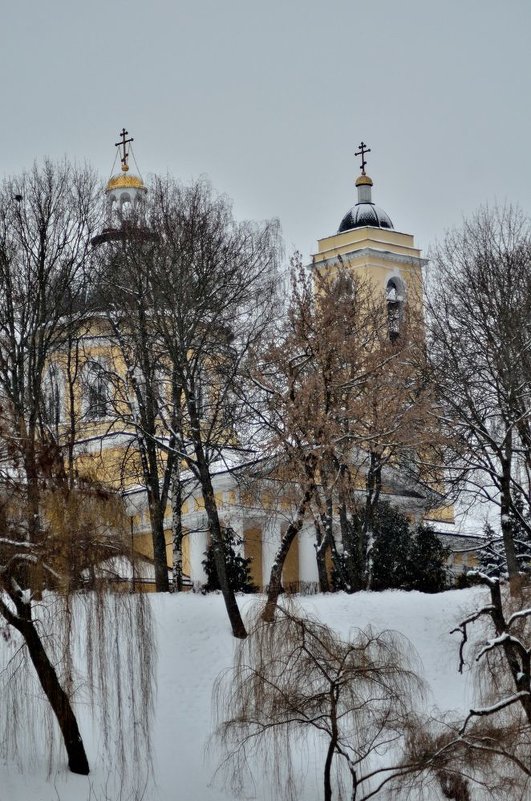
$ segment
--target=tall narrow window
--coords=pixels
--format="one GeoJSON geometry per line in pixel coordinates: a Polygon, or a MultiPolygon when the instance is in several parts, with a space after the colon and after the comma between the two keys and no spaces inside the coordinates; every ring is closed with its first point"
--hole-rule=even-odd
{"type": "Polygon", "coordinates": [[[109,382],[103,360],[93,360],[85,365],[83,380],[83,412],[85,417],[91,420],[95,420],[107,417],[110,411],[110,399],[109,382]]]}
{"type": "Polygon", "coordinates": [[[392,343],[399,338],[401,325],[403,321],[403,312],[405,296],[404,285],[400,278],[394,277],[387,282],[386,290],[387,316],[389,337],[392,343]]]}
{"type": "Polygon", "coordinates": [[[51,364],[48,368],[44,377],[43,384],[42,399],[43,403],[42,412],[43,421],[53,430],[57,430],[60,424],[63,420],[64,412],[64,378],[63,371],[55,364],[51,364]]]}

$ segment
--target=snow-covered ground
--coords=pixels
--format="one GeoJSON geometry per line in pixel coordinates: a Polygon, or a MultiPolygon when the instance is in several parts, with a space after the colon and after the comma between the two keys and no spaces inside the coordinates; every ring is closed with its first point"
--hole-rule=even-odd
{"type": "MultiPolygon", "coordinates": [[[[215,679],[231,662],[236,642],[231,635],[221,595],[202,596],[190,594],[150,597],[158,639],[157,691],[153,732],[154,776],[145,789],[144,801],[233,801],[233,794],[212,780],[216,762],[215,749],[207,748],[212,727],[211,693],[215,679]]],[[[371,625],[375,630],[392,629],[402,633],[412,642],[419,655],[423,674],[431,689],[430,704],[444,710],[467,710],[472,694],[470,674],[458,674],[458,638],[449,634],[458,621],[479,604],[485,590],[475,589],[431,595],[393,591],[381,593],[361,593],[349,596],[342,594],[301,598],[299,604],[347,638],[350,629],[371,625]]],[[[40,753],[35,745],[20,767],[0,762],[0,801],[128,801],[131,797],[127,787],[120,793],[111,766],[102,759],[97,734],[93,733],[88,712],[81,707],[79,712],[92,770],[88,778],[71,775],[59,760],[48,765],[45,742],[40,753]]],[[[305,766],[305,801],[321,801],[321,765],[310,760],[305,766]]],[[[251,797],[261,801],[271,798],[266,778],[258,782],[251,797]]],[[[249,596],[238,598],[244,613],[257,600],[249,596]]]]}

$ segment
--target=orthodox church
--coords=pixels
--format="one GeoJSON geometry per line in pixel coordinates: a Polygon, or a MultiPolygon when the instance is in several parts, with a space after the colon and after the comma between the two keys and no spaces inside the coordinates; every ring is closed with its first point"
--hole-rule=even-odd
{"type": "MultiPolygon", "coordinates": [[[[318,271],[333,271],[341,264],[346,264],[371,284],[375,292],[386,298],[390,339],[398,337],[400,325],[407,304],[422,304],[422,270],[425,263],[412,235],[395,230],[389,215],[372,200],[373,181],[366,173],[365,153],[369,152],[363,141],[357,154],[362,156],[361,173],[356,181],[357,202],[341,219],[337,232],[319,240],[309,268],[318,271]]],[[[243,468],[221,470],[215,477],[217,490],[225,516],[225,523],[233,528],[242,542],[245,556],[252,558],[251,569],[253,581],[259,588],[267,585],[272,565],[283,534],[289,523],[291,510],[280,501],[274,506],[253,507],[239,488],[235,473],[243,468]]],[[[398,471],[389,467],[384,470],[384,490],[380,500],[389,502],[417,520],[430,518],[452,523],[454,510],[448,505],[433,509],[433,495],[429,490],[405,481],[398,471]]],[[[318,586],[314,523],[308,519],[290,550],[283,574],[283,585],[309,591],[318,586]]],[[[189,501],[184,512],[183,522],[189,530],[197,532],[188,542],[188,564],[193,581],[203,581],[201,558],[207,544],[206,526],[199,496],[189,501]]]]}
{"type": "MultiPolygon", "coordinates": [[[[356,181],[356,203],[341,218],[337,231],[319,241],[309,267],[317,271],[333,271],[345,263],[365,280],[370,282],[375,292],[386,299],[390,339],[397,337],[407,305],[421,304],[423,259],[412,235],[395,229],[390,216],[373,201],[373,181],[366,172],[367,146],[362,142],[357,155],[361,155],[361,172],[356,181]]],[[[232,528],[240,541],[242,554],[250,558],[253,583],[262,589],[267,585],[271,568],[284,530],[288,526],[292,511],[289,500],[280,493],[275,501],[252,502],[239,479],[250,467],[249,463],[226,461],[213,471],[214,492],[223,525],[232,528]]],[[[122,154],[120,171],[109,179],[105,190],[107,210],[106,227],[92,240],[96,248],[129,237],[150,237],[149,231],[129,223],[129,219],[139,219],[135,213],[141,206],[147,190],[141,177],[130,172],[127,133],[124,128],[119,145],[122,154]]],[[[98,474],[111,481],[118,473],[123,456],[123,443],[118,427],[108,421],[106,392],[101,371],[97,371],[85,381],[90,396],[85,402],[88,420],[84,441],[79,443],[81,460],[87,464],[96,461],[98,474]]],[[[206,579],[203,564],[208,543],[208,529],[202,496],[198,488],[191,490],[182,507],[182,526],[187,533],[183,542],[183,569],[192,586],[200,586],[206,579]]],[[[318,587],[314,523],[309,520],[303,526],[290,550],[284,569],[283,581],[295,589],[311,591],[318,587]]],[[[418,521],[432,515],[433,494],[402,479],[399,471],[389,467],[384,470],[382,500],[387,500],[418,521]]],[[[130,516],[132,549],[145,558],[145,569],[139,583],[150,582],[149,561],[153,553],[145,488],[132,481],[123,488],[130,516]]],[[[87,346],[92,363],[105,360],[113,346],[105,325],[96,323],[87,346]]],[[[169,570],[172,562],[171,509],[167,508],[166,545],[169,570]]],[[[441,506],[434,516],[451,524],[454,512],[450,506],[441,506]]]]}

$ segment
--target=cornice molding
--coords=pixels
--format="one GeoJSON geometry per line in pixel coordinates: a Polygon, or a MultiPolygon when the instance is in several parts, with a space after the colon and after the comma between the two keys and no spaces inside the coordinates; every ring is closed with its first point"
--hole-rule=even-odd
{"type": "Polygon", "coordinates": [[[320,266],[334,266],[337,264],[346,263],[350,259],[354,260],[359,258],[374,257],[383,261],[387,261],[400,264],[415,266],[422,268],[428,264],[428,260],[424,258],[395,253],[391,251],[366,247],[351,253],[339,253],[332,257],[319,260],[314,260],[308,267],[313,268],[320,266]]]}

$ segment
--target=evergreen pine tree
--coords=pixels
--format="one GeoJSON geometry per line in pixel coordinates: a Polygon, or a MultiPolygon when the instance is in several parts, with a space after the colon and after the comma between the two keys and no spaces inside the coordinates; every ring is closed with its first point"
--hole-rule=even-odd
{"type": "Polygon", "coordinates": [[[407,589],[411,578],[412,559],[411,561],[412,537],[409,521],[400,511],[386,503],[380,503],[377,509],[374,518],[373,575],[373,590],[394,589],[407,589]]]}
{"type": "MultiPolygon", "coordinates": [[[[522,494],[518,492],[514,499],[514,509],[510,516],[517,561],[521,572],[531,573],[531,539],[529,535],[530,520],[531,516],[528,502],[524,501],[522,494]]],[[[490,524],[486,522],[484,529],[485,545],[480,549],[479,558],[480,570],[490,576],[498,576],[507,575],[507,565],[503,540],[500,533],[496,532],[490,524]]]]}
{"type": "MultiPolygon", "coordinates": [[[[224,531],[223,543],[228,582],[231,589],[235,592],[255,593],[258,588],[253,584],[250,570],[251,558],[246,558],[237,553],[237,548],[242,545],[242,541],[231,527],[226,527],[224,531]]],[[[212,545],[210,545],[205,553],[205,558],[202,563],[207,575],[207,582],[203,588],[207,592],[219,590],[220,586],[216,570],[212,545]]]]}
{"type": "Polygon", "coordinates": [[[450,552],[443,545],[435,533],[429,526],[419,525],[415,531],[411,543],[408,588],[428,593],[440,592],[447,588],[448,584],[447,570],[445,565],[450,552]]]}
{"type": "MultiPolygon", "coordinates": [[[[447,586],[446,562],[449,552],[442,544],[432,529],[423,525],[413,528],[405,515],[387,503],[382,503],[377,507],[374,517],[373,574],[372,586],[374,590],[394,589],[417,590],[430,593],[444,590],[447,586]]],[[[348,575],[353,575],[355,569],[359,570],[354,549],[346,549],[335,557],[340,563],[334,573],[334,585],[336,589],[344,589],[341,580],[342,571],[350,571],[348,575]]],[[[362,521],[358,521],[360,531],[362,521]]]]}
{"type": "Polygon", "coordinates": [[[488,523],[484,524],[483,535],[485,539],[485,545],[479,549],[479,569],[484,573],[490,576],[499,576],[506,573],[506,563],[504,553],[503,542],[500,534],[496,533],[492,526],[488,523]]]}

